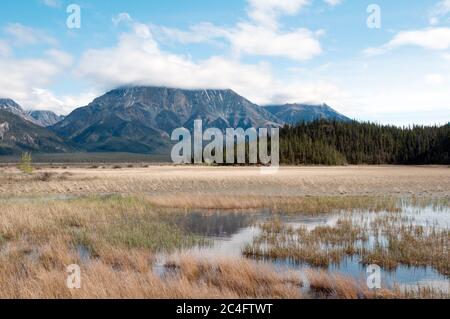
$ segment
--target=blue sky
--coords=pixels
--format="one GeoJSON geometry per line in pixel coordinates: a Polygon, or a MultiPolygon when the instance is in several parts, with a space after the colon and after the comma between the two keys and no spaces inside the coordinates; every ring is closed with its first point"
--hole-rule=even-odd
{"type": "Polygon", "coordinates": [[[264,104],[293,102],[328,103],[344,114],[357,119],[400,125],[447,123],[450,119],[450,0],[371,0],[239,0],[217,1],[195,0],[190,1],[98,0],[25,0],[21,1],[2,1],[0,13],[0,96],[14,98],[26,108],[51,110],[64,115],[109,90],[122,85],[159,85],[187,88],[231,88],[256,103],[264,104]],[[81,7],[81,29],[67,28],[67,6],[73,3],[81,7]],[[380,10],[380,28],[369,28],[367,7],[375,3],[380,10]]]}

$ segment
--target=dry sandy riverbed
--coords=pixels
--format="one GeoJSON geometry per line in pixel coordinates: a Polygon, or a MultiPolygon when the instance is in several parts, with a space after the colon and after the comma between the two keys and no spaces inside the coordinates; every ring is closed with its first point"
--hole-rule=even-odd
{"type": "Polygon", "coordinates": [[[359,166],[337,167],[282,167],[275,175],[262,175],[259,168],[241,167],[204,167],[182,166],[155,166],[114,169],[110,166],[95,168],[42,168],[29,177],[14,168],[0,168],[0,196],[32,194],[51,194],[142,193],[155,195],[181,193],[242,195],[305,196],[332,196],[336,195],[357,196],[380,196],[384,195],[399,196],[450,197],[450,168],[445,166],[359,166]],[[49,176],[43,176],[44,172],[50,172],[49,176]]]}

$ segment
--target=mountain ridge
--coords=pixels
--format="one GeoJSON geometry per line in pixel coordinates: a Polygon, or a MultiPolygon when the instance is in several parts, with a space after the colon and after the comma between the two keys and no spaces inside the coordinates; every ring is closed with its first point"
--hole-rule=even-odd
{"type": "Polygon", "coordinates": [[[282,126],[278,119],[265,109],[253,103],[231,90],[186,90],[174,88],[137,86],[112,90],[97,98],[87,106],[76,109],[62,121],[51,127],[57,134],[70,139],[92,151],[117,149],[113,144],[127,142],[127,148],[121,151],[133,151],[137,149],[149,151],[170,146],[169,139],[172,130],[181,126],[192,130],[194,120],[202,119],[204,128],[215,127],[222,129],[229,127],[265,127],[282,126]]]}
{"type": "Polygon", "coordinates": [[[65,118],[65,116],[59,115],[53,112],[54,111],[44,110],[31,110],[26,112],[27,115],[34,119],[37,123],[39,125],[43,127],[48,127],[54,125],[59,122],[65,118]]]}
{"type": "Polygon", "coordinates": [[[0,110],[4,110],[21,117],[25,120],[32,123],[43,127],[47,127],[55,124],[63,119],[65,117],[48,110],[24,110],[21,105],[9,98],[0,98],[0,110]]]}
{"type": "Polygon", "coordinates": [[[0,155],[8,155],[19,154],[23,152],[50,153],[64,153],[78,150],[72,143],[58,136],[46,128],[37,125],[24,119],[20,116],[8,111],[1,109],[0,112],[0,155]]]}
{"type": "Polygon", "coordinates": [[[335,120],[340,121],[347,122],[351,121],[351,119],[333,109],[329,105],[325,104],[311,104],[291,103],[293,104],[270,105],[264,106],[267,110],[276,116],[282,121],[287,124],[292,125],[296,125],[303,122],[312,122],[312,121],[325,119],[328,120],[335,120]]]}
{"type": "Polygon", "coordinates": [[[9,112],[18,116],[29,122],[36,124],[38,124],[37,121],[27,114],[27,112],[17,103],[13,100],[9,98],[0,98],[0,110],[3,110],[9,112]]]}
{"type": "MultiPolygon", "coordinates": [[[[192,131],[195,120],[202,119],[204,129],[212,127],[224,130],[229,127],[235,128],[240,127],[244,128],[281,127],[286,124],[293,125],[301,122],[322,119],[348,121],[350,120],[327,105],[288,104],[282,105],[260,106],[229,89],[193,89],[189,90],[176,88],[149,86],[135,86],[113,89],[98,97],[87,105],[76,109],[64,118],[50,111],[24,111],[20,105],[10,99],[0,99],[0,110],[7,111],[34,125],[40,125],[70,144],[68,148],[75,146],[80,149],[90,152],[112,152],[151,153],[167,152],[171,145],[170,136],[175,128],[184,127],[192,131]]],[[[27,125],[23,128],[34,130],[27,125]]],[[[41,134],[49,134],[41,130],[41,134]]]]}

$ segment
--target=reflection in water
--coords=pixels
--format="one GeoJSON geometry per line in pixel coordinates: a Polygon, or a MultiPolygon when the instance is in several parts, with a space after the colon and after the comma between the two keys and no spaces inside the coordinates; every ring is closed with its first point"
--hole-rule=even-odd
{"type": "Polygon", "coordinates": [[[175,223],[178,226],[182,229],[190,233],[202,236],[208,237],[227,238],[232,236],[241,230],[254,224],[259,219],[250,214],[234,213],[210,213],[206,214],[198,212],[194,212],[177,216],[175,223]]]}
{"type": "MultiPolygon", "coordinates": [[[[362,223],[369,221],[384,214],[393,214],[387,212],[383,213],[361,212],[355,213],[345,212],[327,215],[319,217],[275,214],[266,211],[259,213],[204,213],[198,212],[182,214],[177,217],[175,223],[185,231],[212,239],[212,244],[205,247],[196,247],[181,251],[187,255],[206,258],[237,257],[242,256],[243,248],[251,243],[262,233],[258,225],[265,222],[276,219],[293,227],[305,227],[310,230],[323,225],[333,226],[341,216],[350,217],[362,223]]],[[[412,267],[400,266],[394,271],[382,271],[382,282],[385,287],[391,287],[395,284],[405,287],[429,286],[450,292],[450,280],[430,267],[412,267]]],[[[449,208],[425,207],[414,207],[403,203],[400,222],[408,224],[443,228],[448,230],[450,223],[450,212],[449,208]]],[[[329,265],[328,270],[332,272],[337,272],[354,277],[359,280],[366,278],[366,269],[356,257],[345,257],[339,265],[329,265]]],[[[302,273],[311,266],[288,259],[278,260],[260,259],[258,262],[271,264],[280,269],[291,270],[302,273]]],[[[155,270],[160,273],[164,272],[165,256],[160,254],[155,270]]]]}

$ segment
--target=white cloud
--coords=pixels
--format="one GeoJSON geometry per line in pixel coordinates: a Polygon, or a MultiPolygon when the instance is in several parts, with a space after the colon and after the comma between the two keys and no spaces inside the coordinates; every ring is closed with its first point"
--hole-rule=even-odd
{"type": "Polygon", "coordinates": [[[430,17],[429,22],[430,25],[434,26],[439,24],[439,19],[436,17],[430,17]]]}
{"type": "Polygon", "coordinates": [[[254,83],[255,86],[264,85],[272,80],[266,74],[264,65],[243,65],[236,61],[228,60],[221,57],[212,57],[197,63],[184,56],[177,55],[161,51],[152,36],[144,32],[141,25],[141,31],[121,35],[118,45],[112,48],[89,50],[83,54],[78,73],[94,83],[104,83],[104,89],[124,85],[156,85],[186,88],[229,88],[231,83],[238,89],[254,83]]]}
{"type": "Polygon", "coordinates": [[[325,81],[278,81],[273,90],[273,94],[270,98],[269,103],[273,104],[296,103],[301,103],[320,104],[327,103],[332,105],[335,107],[342,107],[342,101],[348,97],[348,93],[335,84],[325,81]]]}
{"type": "Polygon", "coordinates": [[[79,95],[75,96],[71,95],[56,96],[52,91],[46,89],[38,88],[32,88],[31,92],[28,98],[31,102],[28,106],[35,110],[49,110],[61,115],[66,115],[70,113],[74,108],[81,107],[87,105],[95,99],[102,92],[96,92],[92,91],[84,92],[79,95]]]}
{"type": "Polygon", "coordinates": [[[121,23],[126,22],[130,22],[132,21],[131,17],[128,13],[124,12],[119,14],[115,17],[112,18],[112,21],[115,26],[119,25],[121,23]]]}
{"type": "Polygon", "coordinates": [[[194,61],[188,57],[174,54],[161,50],[154,38],[149,27],[136,23],[133,27],[133,32],[122,34],[117,45],[111,48],[87,50],[83,55],[78,69],[77,74],[84,77],[95,85],[101,84],[103,90],[125,85],[147,85],[176,87],[190,89],[217,88],[226,89],[231,88],[256,103],[264,104],[285,101],[326,101],[319,97],[325,97],[330,92],[329,96],[337,94],[338,88],[325,83],[311,84],[300,83],[295,81],[283,82],[275,78],[269,65],[264,63],[246,64],[235,59],[231,59],[220,56],[213,56],[200,61],[194,61]]]}
{"type": "Polygon", "coordinates": [[[306,0],[248,0],[248,20],[237,24],[233,27],[228,28],[216,26],[210,23],[204,23],[190,27],[187,31],[178,29],[156,26],[151,26],[151,31],[155,34],[155,38],[162,41],[176,41],[184,44],[189,43],[214,42],[224,45],[223,39],[230,48],[231,52],[236,56],[244,55],[287,58],[298,61],[309,60],[322,53],[321,42],[317,39],[325,32],[321,30],[314,32],[304,28],[284,30],[278,23],[279,18],[284,15],[295,15],[310,2],[306,0]]]}
{"type": "Polygon", "coordinates": [[[218,27],[208,22],[204,22],[196,25],[190,26],[188,30],[182,30],[175,28],[171,28],[163,26],[153,25],[148,25],[153,35],[158,41],[163,42],[172,42],[184,44],[197,43],[204,43],[208,42],[213,43],[219,45],[224,44],[216,41],[216,40],[223,38],[230,38],[232,30],[224,28],[218,27]]]}
{"type": "MultiPolygon", "coordinates": [[[[235,27],[230,29],[225,32],[225,36],[230,43],[234,53],[247,55],[283,57],[299,61],[308,60],[322,53],[322,49],[318,38],[324,31],[313,32],[307,29],[301,28],[290,30],[283,30],[278,23],[281,16],[298,14],[300,10],[309,4],[310,0],[248,0],[248,11],[249,21],[238,23],[235,27]]],[[[220,33],[216,30],[215,34],[220,33]]]]}
{"type": "Polygon", "coordinates": [[[9,56],[11,53],[11,49],[7,42],[3,40],[0,40],[0,56],[3,57],[9,56]]]}
{"type": "Polygon", "coordinates": [[[439,85],[443,83],[444,81],[444,77],[440,74],[434,73],[436,74],[430,74],[426,75],[426,76],[425,80],[427,84],[434,85],[439,85]]]}
{"type": "Polygon", "coordinates": [[[334,7],[335,6],[342,4],[343,0],[324,0],[327,4],[334,7]]]}
{"type": "Polygon", "coordinates": [[[25,26],[19,23],[14,23],[6,26],[5,33],[11,37],[13,44],[18,45],[33,45],[42,43],[50,45],[57,45],[57,40],[40,30],[35,29],[27,26],[25,26]]]}
{"type": "MultiPolygon", "coordinates": [[[[11,55],[0,59],[0,96],[14,99],[25,107],[34,107],[37,103],[35,88],[40,87],[46,87],[52,84],[54,80],[66,70],[72,62],[72,58],[66,53],[55,50],[48,50],[42,57],[38,58],[19,59],[11,55]]],[[[50,106],[46,104],[46,109],[50,106]]]]}
{"type": "Polygon", "coordinates": [[[69,53],[59,50],[55,49],[50,49],[45,52],[46,56],[48,56],[53,63],[62,66],[67,67],[73,64],[74,59],[73,58],[69,53]]]}
{"type": "Polygon", "coordinates": [[[66,97],[60,100],[46,90],[40,88],[51,86],[62,75],[71,70],[74,60],[72,56],[68,53],[55,48],[53,45],[57,44],[57,41],[42,31],[19,24],[10,24],[5,28],[5,32],[9,37],[8,41],[0,40],[0,87],[0,96],[14,99],[25,108],[31,108],[35,109],[39,108],[52,110],[61,113],[79,105],[70,104],[74,98],[66,97]],[[14,55],[14,46],[31,45],[39,45],[44,44],[49,49],[44,49],[40,57],[26,58],[19,58],[14,55]]]}
{"type": "Polygon", "coordinates": [[[261,26],[245,23],[241,23],[236,30],[230,33],[229,37],[233,50],[237,53],[241,54],[267,56],[271,56],[286,57],[295,60],[307,60],[322,53],[320,42],[316,39],[317,35],[309,30],[305,29],[299,29],[287,32],[282,32],[261,26]]]}
{"type": "Polygon", "coordinates": [[[309,4],[310,0],[248,0],[248,7],[247,12],[251,20],[256,23],[264,26],[273,28],[277,26],[279,17],[285,15],[294,15],[298,13],[302,8],[309,4]]]}
{"type": "Polygon", "coordinates": [[[387,124],[405,125],[416,124],[422,124],[427,125],[447,123],[450,115],[448,90],[443,86],[430,85],[424,86],[422,81],[421,85],[417,85],[403,89],[397,86],[391,90],[384,87],[365,89],[367,91],[353,92],[350,100],[344,101],[345,110],[345,114],[363,120],[380,121],[387,124]]]}
{"type": "Polygon", "coordinates": [[[51,78],[55,77],[61,70],[60,66],[53,63],[48,59],[22,59],[8,58],[0,60],[0,95],[14,98],[25,99],[28,90],[35,86],[45,86],[49,84],[51,78]]]}
{"type": "Polygon", "coordinates": [[[149,26],[156,39],[163,42],[168,42],[175,41],[183,44],[194,43],[204,43],[209,42],[221,46],[228,45],[232,53],[236,56],[244,55],[253,56],[278,57],[287,58],[298,61],[303,61],[311,59],[323,53],[320,41],[318,39],[324,32],[321,30],[315,32],[302,28],[287,31],[283,31],[278,29],[273,29],[263,25],[257,25],[252,23],[244,22],[237,25],[233,28],[226,29],[218,27],[208,23],[204,23],[190,27],[188,31],[171,28],[156,26],[149,26]]]}
{"type": "MultiPolygon", "coordinates": [[[[0,95],[15,99],[25,107],[36,109],[48,109],[64,115],[74,108],[84,105],[106,90],[124,85],[154,85],[185,88],[231,88],[255,102],[263,104],[275,102],[315,100],[319,95],[336,89],[322,83],[317,85],[292,82],[284,83],[274,78],[270,65],[263,63],[246,64],[239,61],[238,56],[245,55],[282,56],[297,60],[306,60],[322,52],[318,38],[322,32],[314,32],[304,29],[282,31],[277,27],[249,22],[241,23],[230,29],[215,26],[209,23],[205,23],[193,26],[187,31],[143,24],[132,20],[128,13],[122,13],[112,19],[113,25],[125,23],[132,31],[120,35],[117,45],[110,48],[86,50],[78,63],[74,74],[88,80],[93,90],[78,96],[58,96],[48,89],[64,71],[73,69],[73,58],[67,53],[53,49],[47,51],[42,58],[32,59],[19,59],[12,57],[7,43],[0,46],[0,53],[8,58],[0,60],[0,95]],[[161,50],[153,33],[183,43],[215,41],[223,44],[223,38],[234,58],[215,55],[197,62],[186,56],[174,54],[161,50]],[[255,35],[260,41],[254,41],[255,35]]],[[[19,24],[10,24],[5,30],[15,45],[56,44],[56,41],[45,33],[19,24]]],[[[261,13],[266,10],[267,14],[278,19],[280,14],[295,14],[307,1],[281,2],[267,1],[252,7],[261,13]],[[276,13],[267,13],[272,8],[276,13]]]]}
{"type": "Polygon", "coordinates": [[[450,48],[450,28],[442,27],[440,28],[429,28],[421,30],[407,31],[403,31],[396,34],[392,40],[380,47],[376,48],[369,48],[364,51],[368,55],[374,55],[381,54],[393,49],[404,46],[416,46],[432,50],[446,50],[450,48]]]}
{"type": "Polygon", "coordinates": [[[61,0],[41,0],[40,2],[45,5],[49,7],[56,8],[60,8],[62,4],[60,1],[61,0]]]}
{"type": "Polygon", "coordinates": [[[388,43],[388,48],[394,48],[407,45],[413,45],[422,47],[427,49],[438,50],[444,50],[450,48],[450,28],[430,28],[430,29],[414,31],[409,31],[401,32],[395,36],[393,40],[388,43]]]}
{"type": "Polygon", "coordinates": [[[435,25],[439,24],[439,19],[444,16],[450,13],[450,0],[442,0],[438,3],[430,10],[429,15],[430,25],[435,25]]]}

